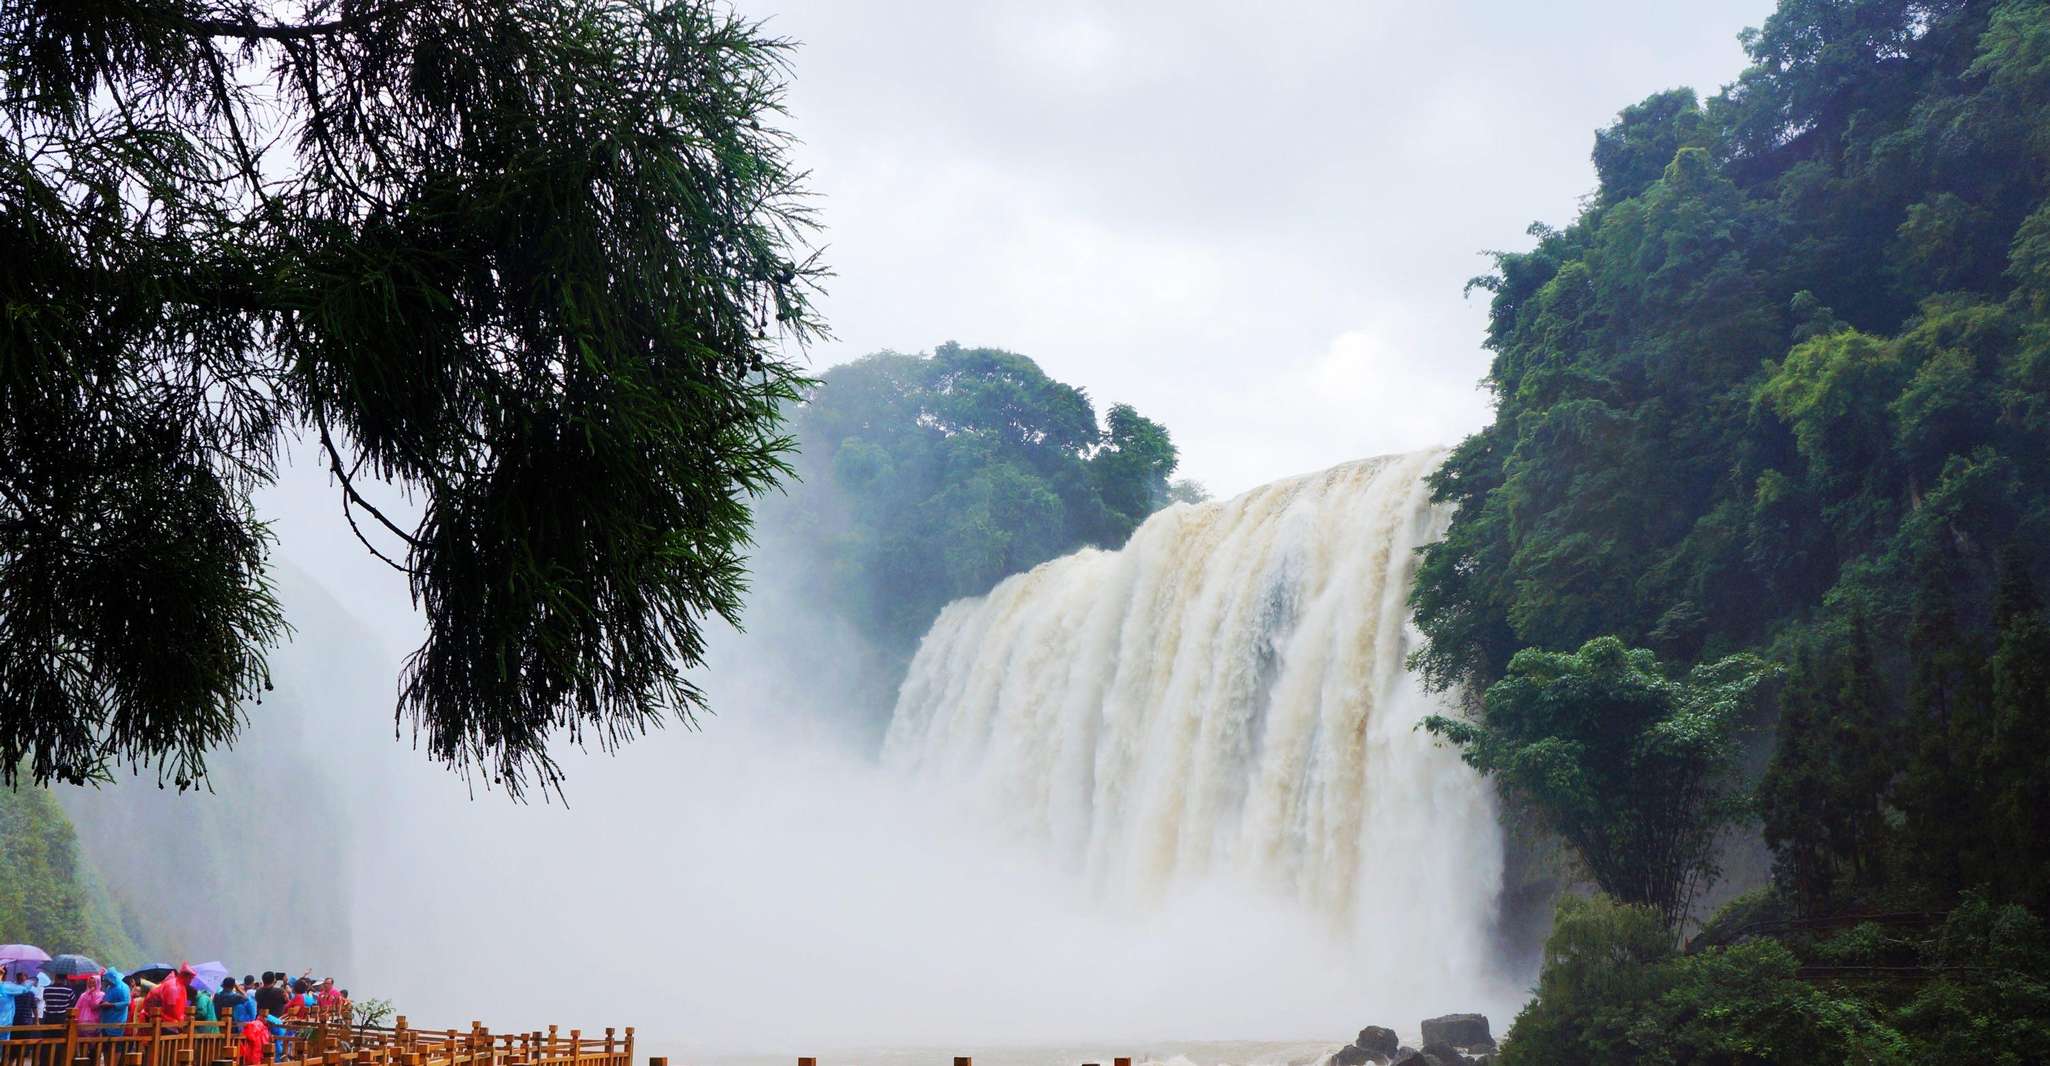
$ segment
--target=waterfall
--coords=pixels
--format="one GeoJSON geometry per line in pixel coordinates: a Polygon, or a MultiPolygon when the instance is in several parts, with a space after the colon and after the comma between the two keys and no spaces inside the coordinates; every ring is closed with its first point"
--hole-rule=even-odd
{"type": "Polygon", "coordinates": [[[1473,772],[1414,724],[1447,705],[1404,667],[1418,639],[1405,606],[1417,548],[1442,534],[1446,518],[1422,481],[1443,457],[1440,451],[1363,460],[1264,486],[1227,501],[1172,507],[1151,517],[1120,551],[1083,550],[1002,582],[987,595],[950,604],[923,639],[899,695],[883,756],[898,772],[937,782],[980,805],[1010,834],[1041,844],[1109,901],[1144,909],[1185,887],[1217,880],[1253,883],[1322,918],[1372,966],[1401,962],[1400,977],[1456,995],[1486,982],[1502,845],[1490,792],[1473,772]]]}

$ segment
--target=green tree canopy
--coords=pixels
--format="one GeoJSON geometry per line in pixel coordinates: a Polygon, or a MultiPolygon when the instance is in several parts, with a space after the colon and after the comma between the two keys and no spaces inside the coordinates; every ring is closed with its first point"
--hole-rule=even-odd
{"type": "Polygon", "coordinates": [[[1697,891],[1714,878],[1713,850],[1718,834],[1743,812],[1737,741],[1770,669],[1755,656],[1741,655],[1697,667],[1682,679],[1668,679],[1652,651],[1627,648],[1615,637],[1604,637],[1570,653],[1526,649],[1513,657],[1507,675],[1487,690],[1480,722],[1434,715],[1423,726],[1461,746],[1466,762],[1498,779],[1533,806],[1575,851],[1603,889],[1623,902],[1646,905],[1676,929],[1697,891]]]}
{"type": "Polygon", "coordinates": [[[1487,690],[1526,647],[1564,652],[1607,634],[1682,666],[1749,650],[1796,668],[1763,808],[1782,872],[1817,909],[1859,900],[1944,909],[1969,885],[2005,884],[2035,907],[2050,904],[2050,857],[1989,844],[2041,832],[2024,810],[2050,779],[2050,757],[2026,724],[2050,698],[2049,680],[2027,664],[2039,639],[2039,609],[2002,610],[2000,588],[2040,590],[2050,575],[2050,255],[2050,5],[2040,1],[1787,0],[1746,42],[1753,65],[1705,104],[1678,90],[1625,109],[1595,140],[1598,192],[1567,227],[1533,227],[1533,249],[1500,255],[1488,277],[1495,422],[1457,447],[1435,479],[1437,497],[1457,508],[1447,538],[1426,550],[1413,600],[1428,644],[1417,660],[1434,683],[1487,690]]]}
{"type": "Polygon", "coordinates": [[[0,854],[5,856],[8,875],[0,884],[0,924],[12,941],[40,945],[52,953],[73,952],[100,958],[132,959],[140,950],[119,918],[115,907],[79,846],[75,830],[53,795],[42,788],[0,788],[0,854]]]}
{"type": "Polygon", "coordinates": [[[907,657],[947,601],[986,592],[1003,578],[1084,546],[1119,547],[1143,518],[1170,502],[1177,453],[1167,430],[1123,403],[1111,407],[1101,425],[1085,391],[1049,378],[1029,357],[994,349],[964,348],[950,341],[928,356],[879,353],[827,371],[794,420],[803,448],[804,484],[793,492],[806,557],[826,561],[830,600],[891,656],[907,657]]]}
{"type": "Polygon", "coordinates": [[[401,679],[400,709],[434,758],[521,790],[559,780],[546,743],[557,734],[607,747],[703,702],[685,671],[703,656],[703,621],[739,611],[749,504],[784,470],[779,414],[801,380],[774,340],[815,330],[805,293],[815,267],[797,252],[807,219],[775,120],[786,46],[707,0],[292,0],[6,0],[0,3],[0,248],[0,707],[0,767],[40,780],[84,780],[112,761],[151,766],[184,786],[204,773],[206,751],[234,738],[240,701],[265,687],[264,651],[283,625],[263,574],[268,536],[249,496],[273,476],[283,442],[302,433],[318,444],[350,524],[408,578],[428,632],[401,679]],[[400,524],[374,505],[369,478],[396,484],[419,503],[419,521],[400,524]]]}

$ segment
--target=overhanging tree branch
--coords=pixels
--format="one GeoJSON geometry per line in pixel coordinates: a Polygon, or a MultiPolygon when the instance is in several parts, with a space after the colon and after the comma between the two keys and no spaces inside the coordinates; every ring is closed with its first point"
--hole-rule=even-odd
{"type": "Polygon", "coordinates": [[[420,0],[397,0],[381,7],[325,22],[297,24],[252,22],[216,18],[179,20],[178,26],[197,36],[238,38],[248,40],[298,41],[354,32],[385,18],[401,14],[419,4],[420,0]]]}

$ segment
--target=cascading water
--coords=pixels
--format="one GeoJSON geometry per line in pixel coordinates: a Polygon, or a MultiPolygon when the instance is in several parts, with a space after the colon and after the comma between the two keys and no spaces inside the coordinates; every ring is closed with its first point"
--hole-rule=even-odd
{"type": "Polygon", "coordinates": [[[1493,983],[1488,946],[1501,870],[1501,839],[1489,791],[1471,770],[1414,725],[1443,706],[1404,666],[1416,639],[1405,604],[1417,547],[1442,534],[1444,521],[1422,480],[1443,457],[1433,452],[1364,460],[1262,487],[1228,501],[1171,508],[1151,518],[1116,552],[1085,550],[1008,579],[985,596],[949,605],[924,639],[901,690],[883,755],[887,764],[974,797],[1014,833],[1043,843],[1111,900],[1144,909],[1185,887],[1219,879],[1260,884],[1297,901],[1354,942],[1368,967],[1398,962],[1401,981],[1455,1000],[1493,983]]]}

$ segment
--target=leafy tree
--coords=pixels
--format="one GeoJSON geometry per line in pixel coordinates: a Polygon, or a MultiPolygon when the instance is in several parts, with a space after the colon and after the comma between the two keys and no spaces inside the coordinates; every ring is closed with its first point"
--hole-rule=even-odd
{"type": "Polygon", "coordinates": [[[1613,204],[1639,195],[1660,178],[1680,147],[1704,144],[1706,131],[1696,95],[1692,89],[1678,88],[1654,95],[1621,111],[1617,123],[1597,133],[1592,158],[1600,183],[1602,201],[1613,204]]]}
{"type": "Polygon", "coordinates": [[[351,527],[408,579],[428,635],[405,669],[398,706],[435,759],[521,790],[558,784],[550,736],[610,746],[704,703],[684,671],[703,657],[705,619],[739,613],[750,498],[785,471],[780,411],[802,381],[767,330],[805,338],[817,329],[805,296],[816,267],[795,251],[808,219],[776,131],[786,45],[706,0],[292,0],[6,0],[0,3],[0,61],[7,132],[0,146],[0,551],[0,767],[40,780],[85,780],[111,761],[151,766],[183,787],[204,774],[206,751],[234,739],[240,700],[265,688],[264,652],[283,624],[263,574],[268,535],[249,497],[273,476],[283,442],[302,433],[317,443],[351,527]],[[418,522],[400,522],[377,505],[369,480],[392,482],[420,504],[418,522]]]}
{"type": "Polygon", "coordinates": [[[1825,913],[1835,901],[1865,897],[1885,882],[1885,819],[1895,775],[1893,756],[1901,737],[1873,662],[1871,639],[1865,627],[1855,624],[1853,634],[1840,640],[1822,639],[1795,652],[1779,702],[1781,711],[1773,757],[1756,793],[1765,837],[1775,854],[1776,877],[1805,910],[1825,913]]]}
{"type": "Polygon", "coordinates": [[[2050,581],[2050,427],[2050,202],[2050,6],[2038,0],[1993,3],[1788,0],[1746,42],[1753,65],[1705,105],[1676,90],[1631,106],[1595,138],[1599,192],[1567,227],[1534,226],[1531,250],[1504,254],[1476,286],[1489,293],[1495,422],[1457,447],[1434,478],[1436,496],[1456,510],[1446,538],[1426,550],[1412,599],[1427,642],[1416,658],[1431,684],[1486,691],[1526,647],[1565,652],[1605,634],[1684,666],[1747,650],[1793,668],[1762,798],[1768,833],[1804,907],[1825,911],[1860,898],[1942,908],[1971,884],[2043,884],[2050,874],[2017,872],[2008,812],[2022,807],[1988,780],[2034,780],[2022,738],[2044,682],[2033,674],[2030,614],[1999,609],[2002,583],[2050,581]],[[2031,546],[2002,564],[2003,545],[2031,546]]]}
{"type": "Polygon", "coordinates": [[[1134,527],[1170,500],[1172,491],[1168,479],[1178,464],[1178,453],[1165,427],[1144,417],[1128,404],[1115,404],[1106,412],[1101,451],[1091,458],[1089,465],[1100,495],[1116,526],[1134,527]]]}
{"type": "Polygon", "coordinates": [[[0,880],[0,925],[12,940],[41,945],[54,953],[68,951],[100,957],[133,957],[139,951],[115,916],[114,908],[80,850],[72,824],[47,789],[28,787],[0,789],[0,854],[6,857],[7,877],[0,880]]]}
{"type": "Polygon", "coordinates": [[[1201,503],[1210,499],[1210,493],[1202,483],[1192,479],[1185,478],[1174,480],[1168,484],[1166,494],[1169,503],[1201,503]]]}
{"type": "MultiPolygon", "coordinates": [[[[1652,825],[1669,802],[1627,774],[1593,777],[1596,724],[1630,737],[1647,715],[1634,699],[1575,717],[1573,701],[1537,698],[1574,676],[1558,659],[1604,635],[1660,655],[1668,678],[1748,652],[1783,668],[1770,761],[1755,794],[1774,859],[1773,910],[1830,914],[1870,906],[2007,914],[2006,934],[2028,941],[2028,909],[2050,905],[2050,854],[2043,851],[2050,640],[2037,594],[2050,575],[2050,221],[2050,3],[2038,0],[1783,0],[1762,27],[1743,36],[1751,66],[1705,103],[1672,90],[1625,109],[1595,140],[1596,192],[1567,226],[1533,226],[1530,250],[1503,254],[1474,286],[1489,293],[1495,422],[1457,447],[1433,480],[1437,498],[1455,510],[1447,537],[1425,551],[1412,599],[1427,642],[1415,659],[1430,683],[1488,695],[1470,748],[1538,809],[1652,825]]],[[[1870,933],[1775,938],[1622,969],[1610,984],[1576,997],[1544,981],[1505,1049],[1505,1061],[1618,1062],[1913,1061],[2033,1035],[2046,1001],[2041,962],[2014,962],[1985,935],[1960,951],[1917,942],[1865,959],[1870,933]],[[1949,966],[1912,993],[1802,981],[1794,968],[1808,962],[1949,966]]],[[[1555,818],[1576,852],[1592,834],[1555,818]]]]}
{"type": "Polygon", "coordinates": [[[1461,746],[1465,760],[1527,800],[1576,851],[1603,889],[1621,901],[1648,906],[1670,929],[1678,926],[1697,890],[1714,879],[1712,854],[1717,835],[1742,813],[1736,770],[1738,736],[1769,670],[1756,656],[1740,655],[1696,668],[1682,680],[1668,680],[1653,653],[1604,636],[1571,653],[1525,650],[1513,658],[1507,675],[1487,690],[1480,722],[1432,715],[1423,726],[1461,746]]]}
{"type": "Polygon", "coordinates": [[[1529,1066],[1567,1062],[1601,1066],[1664,1064],[1837,1062],[1899,1066],[1920,1060],[1916,1048],[1881,1010],[1797,977],[1802,960],[1784,945],[1768,939],[1692,955],[1675,955],[1660,917],[1651,909],[1598,897],[1562,899],[1546,949],[1535,998],[1517,1018],[1500,1057],[1505,1066],[1529,1066]]]}
{"type": "Polygon", "coordinates": [[[2023,551],[2009,548],[1995,604],[1998,641],[1989,666],[1992,684],[1992,721],[1975,776],[1991,790],[1988,802],[1990,849],[1998,857],[1996,886],[2005,898],[2020,900],[2039,909],[2050,908],[2050,619],[2028,575],[2023,551]]]}
{"type": "Polygon", "coordinates": [[[943,605],[956,598],[981,594],[1004,578],[1085,546],[1117,547],[1146,516],[1170,502],[1177,452],[1166,429],[1125,404],[1112,405],[1102,425],[1083,390],[1050,379],[1028,357],[995,349],[971,349],[949,342],[927,356],[881,353],[827,371],[795,417],[806,476],[791,502],[802,537],[800,559],[826,561],[832,602],[891,658],[906,660],[943,605]]]}
{"type": "Polygon", "coordinates": [[[1649,906],[1620,903],[1604,895],[1562,897],[1545,945],[1535,996],[1515,1020],[1500,1060],[1507,1066],[1575,1061],[1596,1062],[1628,1059],[1631,1050],[1628,1030],[1636,1013],[1645,1010],[1660,991],[1645,981],[1645,969],[1672,955],[1672,937],[1663,917],[1649,906]]]}

